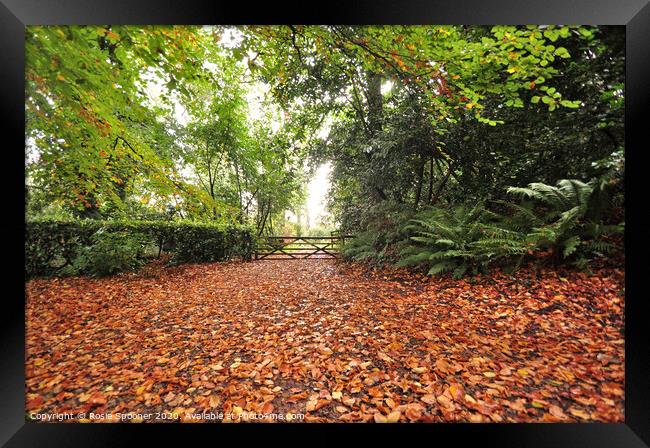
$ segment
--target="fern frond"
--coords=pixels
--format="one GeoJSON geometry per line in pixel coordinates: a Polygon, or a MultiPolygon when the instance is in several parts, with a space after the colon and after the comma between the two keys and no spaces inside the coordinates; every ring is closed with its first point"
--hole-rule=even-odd
{"type": "Polygon", "coordinates": [[[581,241],[581,239],[577,236],[573,236],[563,242],[563,257],[566,258],[575,252],[577,248],[581,241]]]}
{"type": "Polygon", "coordinates": [[[417,265],[421,264],[428,260],[433,253],[429,251],[423,251],[416,254],[407,257],[400,260],[395,266],[402,267],[417,265]]]}
{"type": "Polygon", "coordinates": [[[442,262],[440,262],[435,264],[429,269],[428,273],[429,275],[433,275],[448,271],[449,271],[455,268],[455,263],[446,261],[442,262]]]}

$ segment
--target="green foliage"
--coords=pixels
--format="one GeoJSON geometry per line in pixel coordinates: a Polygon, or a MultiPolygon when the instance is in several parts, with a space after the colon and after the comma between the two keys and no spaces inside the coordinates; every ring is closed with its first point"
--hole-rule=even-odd
{"type": "Polygon", "coordinates": [[[422,212],[404,228],[410,232],[411,244],[402,251],[402,258],[397,266],[426,266],[430,275],[451,271],[456,278],[462,277],[467,272],[485,271],[489,264],[500,259],[524,255],[528,250],[528,244],[523,233],[507,229],[500,225],[501,216],[485,209],[481,202],[470,208],[462,205],[453,209],[432,208],[422,212]]]}
{"type": "Polygon", "coordinates": [[[403,206],[392,204],[381,204],[372,208],[366,215],[366,230],[358,233],[351,239],[346,239],[342,251],[344,257],[351,260],[375,263],[396,262],[399,258],[399,252],[406,237],[402,224],[412,216],[412,211],[403,206]]]}
{"type": "Polygon", "coordinates": [[[115,274],[121,272],[135,270],[144,264],[143,250],[152,242],[147,236],[140,234],[133,234],[123,231],[108,232],[105,228],[100,228],[91,237],[90,246],[81,246],[71,264],[62,269],[62,275],[88,275],[101,277],[115,274]]]}
{"type": "Polygon", "coordinates": [[[218,28],[189,26],[113,26],[29,26],[26,33],[26,127],[27,149],[26,169],[30,200],[28,206],[30,217],[50,217],[108,219],[173,217],[231,224],[254,224],[260,233],[269,232],[275,218],[298,201],[303,185],[301,156],[305,138],[299,122],[277,126],[282,119],[280,107],[271,103],[263,104],[264,113],[253,118],[248,107],[248,94],[252,91],[245,79],[250,74],[234,50],[219,43],[218,28]]]}
{"type": "Polygon", "coordinates": [[[608,205],[605,201],[610,201],[607,191],[612,184],[596,178],[587,184],[577,180],[559,180],[555,187],[541,183],[530,183],[527,188],[511,187],[507,191],[511,194],[530,198],[541,205],[540,213],[530,220],[528,240],[534,243],[537,249],[549,249],[555,260],[572,258],[578,266],[585,266],[585,261],[592,256],[604,256],[615,246],[605,238],[623,232],[624,224],[606,225],[599,219],[608,205]]]}
{"type": "Polygon", "coordinates": [[[328,135],[310,153],[315,160],[333,162],[330,208],[343,227],[356,234],[363,230],[363,213],[382,201],[411,204],[413,209],[477,201],[482,198],[506,199],[505,186],[524,185],[535,181],[551,184],[562,178],[590,179],[601,174],[593,163],[620,151],[624,145],[623,101],[624,95],[624,32],[618,27],[454,27],[426,26],[416,27],[280,27],[244,29],[246,49],[257,54],[256,72],[272,85],[278,100],[292,109],[292,115],[325,115],[330,122],[328,135]],[[439,72],[429,62],[434,61],[445,69],[439,72]]]}
{"type": "Polygon", "coordinates": [[[151,239],[160,250],[172,251],[174,262],[219,260],[251,253],[254,236],[305,231],[285,224],[285,210],[299,210],[305,199],[308,164],[332,163],[329,207],[344,234],[357,234],[342,250],[348,259],[425,266],[430,273],[453,271],[456,276],[483,270],[493,263],[518,263],[529,254],[552,254],[552,259],[587,266],[590,258],[603,256],[615,245],[611,235],[622,232],[624,197],[624,28],[603,26],[256,26],[234,27],[106,26],[29,26],[26,31],[26,205],[28,222],[27,267],[29,275],[78,272],[101,273],[133,268],[152,247],[140,248],[136,234],[151,239]],[[48,228],[42,218],[58,221],[48,228]],[[570,179],[595,179],[588,183],[570,179]]]}
{"type": "Polygon", "coordinates": [[[515,187],[509,187],[507,191],[509,194],[522,196],[534,199],[543,204],[549,206],[553,217],[557,214],[575,209],[579,209],[578,215],[584,215],[587,209],[589,198],[593,191],[593,185],[587,184],[577,180],[570,180],[565,179],[558,181],[557,186],[552,186],[541,183],[530,183],[527,188],[515,187]]]}
{"type": "Polygon", "coordinates": [[[609,195],[597,192],[617,185],[597,179],[587,183],[576,180],[562,179],[554,186],[534,182],[526,187],[509,187],[508,193],[528,199],[519,203],[497,200],[491,202],[502,209],[501,213],[487,209],[483,200],[472,206],[440,207],[428,207],[409,219],[407,214],[398,215],[392,226],[401,226],[401,231],[389,233],[376,229],[376,219],[371,221],[369,228],[347,243],[343,253],[348,259],[378,262],[392,262],[399,266],[425,268],[430,276],[450,271],[458,278],[469,273],[485,272],[490,265],[497,264],[511,270],[517,268],[527,256],[548,254],[553,262],[568,262],[585,269],[593,258],[604,256],[621,245],[611,238],[623,232],[624,224],[606,224],[599,213],[608,208],[598,202],[609,195]],[[385,255],[394,252],[398,247],[400,253],[399,260],[385,255]]]}
{"type": "Polygon", "coordinates": [[[342,249],[342,254],[344,258],[356,261],[377,261],[382,258],[383,254],[375,249],[376,245],[376,235],[374,235],[370,232],[364,232],[351,239],[346,241],[342,249]]]}
{"type": "Polygon", "coordinates": [[[28,154],[27,173],[29,182],[40,186],[44,195],[83,216],[97,217],[102,209],[108,205],[120,209],[126,197],[144,188],[150,193],[166,198],[173,194],[191,194],[192,186],[184,183],[175,171],[169,150],[173,145],[173,108],[169,98],[192,96],[186,87],[186,82],[208,75],[201,69],[208,44],[196,27],[140,26],[31,26],[26,28],[26,136],[28,140],[28,154]],[[164,85],[159,99],[151,98],[149,91],[156,83],[164,85]]]}
{"type": "Polygon", "coordinates": [[[312,236],[332,236],[332,234],[336,229],[330,225],[326,224],[318,224],[309,228],[306,233],[312,236]]]}
{"type": "Polygon", "coordinates": [[[145,255],[151,256],[161,251],[172,253],[171,263],[222,261],[235,258],[250,259],[255,245],[253,233],[249,227],[236,225],[229,226],[177,221],[108,221],[86,220],[70,221],[33,220],[27,221],[25,242],[26,272],[27,277],[78,273],[87,274],[112,273],[137,267],[145,255]],[[103,255],[109,259],[102,260],[103,255]]]}

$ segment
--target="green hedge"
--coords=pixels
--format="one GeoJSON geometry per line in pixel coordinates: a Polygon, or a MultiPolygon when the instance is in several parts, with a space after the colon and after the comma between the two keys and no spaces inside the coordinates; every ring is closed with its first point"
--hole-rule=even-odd
{"type": "Polygon", "coordinates": [[[233,225],[227,226],[203,223],[176,221],[172,222],[156,221],[108,221],[90,220],[68,221],[42,220],[32,220],[26,222],[25,248],[27,277],[57,275],[64,274],[80,255],[96,244],[98,235],[138,235],[143,237],[149,248],[149,255],[159,255],[162,251],[172,253],[171,263],[208,262],[235,259],[250,259],[255,248],[255,240],[252,230],[245,226],[233,225]]]}

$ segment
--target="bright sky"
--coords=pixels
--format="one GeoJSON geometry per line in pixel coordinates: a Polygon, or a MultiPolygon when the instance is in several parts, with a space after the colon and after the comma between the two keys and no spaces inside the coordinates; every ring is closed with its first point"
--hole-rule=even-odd
{"type": "Polygon", "coordinates": [[[308,194],[306,206],[309,217],[309,227],[313,227],[318,224],[321,220],[329,215],[326,206],[327,194],[330,184],[331,164],[328,162],[318,167],[314,175],[310,180],[308,184],[308,194]]]}

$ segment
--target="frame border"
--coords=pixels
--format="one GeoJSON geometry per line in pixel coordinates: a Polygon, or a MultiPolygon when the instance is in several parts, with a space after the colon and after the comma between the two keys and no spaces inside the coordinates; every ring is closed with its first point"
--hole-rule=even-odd
{"type": "MultiPolygon", "coordinates": [[[[650,104],[650,0],[549,0],[542,2],[507,0],[478,1],[472,0],[415,0],[399,3],[386,0],[373,1],[365,0],[306,12],[304,8],[269,3],[255,6],[205,0],[166,0],[114,1],[55,0],[0,0],[0,53],[4,66],[0,71],[0,120],[7,128],[0,141],[5,150],[4,171],[1,177],[4,207],[9,202],[9,213],[0,223],[5,243],[11,243],[11,262],[2,270],[3,284],[11,287],[5,294],[2,332],[0,384],[3,412],[0,416],[0,443],[16,447],[59,446],[112,446],[133,440],[133,436],[169,436],[173,426],[186,437],[189,429],[204,431],[213,438],[224,434],[249,439],[251,426],[237,425],[215,432],[212,425],[105,425],[58,424],[52,425],[25,422],[24,399],[24,303],[17,298],[24,294],[24,248],[19,239],[10,237],[24,232],[25,203],[16,192],[24,182],[24,97],[24,28],[28,25],[83,24],[115,23],[120,24],[279,24],[284,23],[329,24],[493,24],[560,23],[626,26],[626,236],[626,327],[625,331],[626,379],[625,424],[494,424],[382,425],[353,425],[358,434],[373,441],[396,435],[402,441],[416,432],[435,440],[464,441],[508,447],[570,446],[575,447],[643,447],[650,443],[650,351],[642,341],[648,340],[649,332],[644,317],[648,315],[648,302],[641,289],[649,248],[641,232],[650,230],[642,210],[643,152],[646,142],[643,130],[650,104]]],[[[267,437],[273,435],[313,437],[313,428],[321,429],[319,441],[337,443],[349,435],[351,425],[337,424],[253,426],[267,437]]]]}

